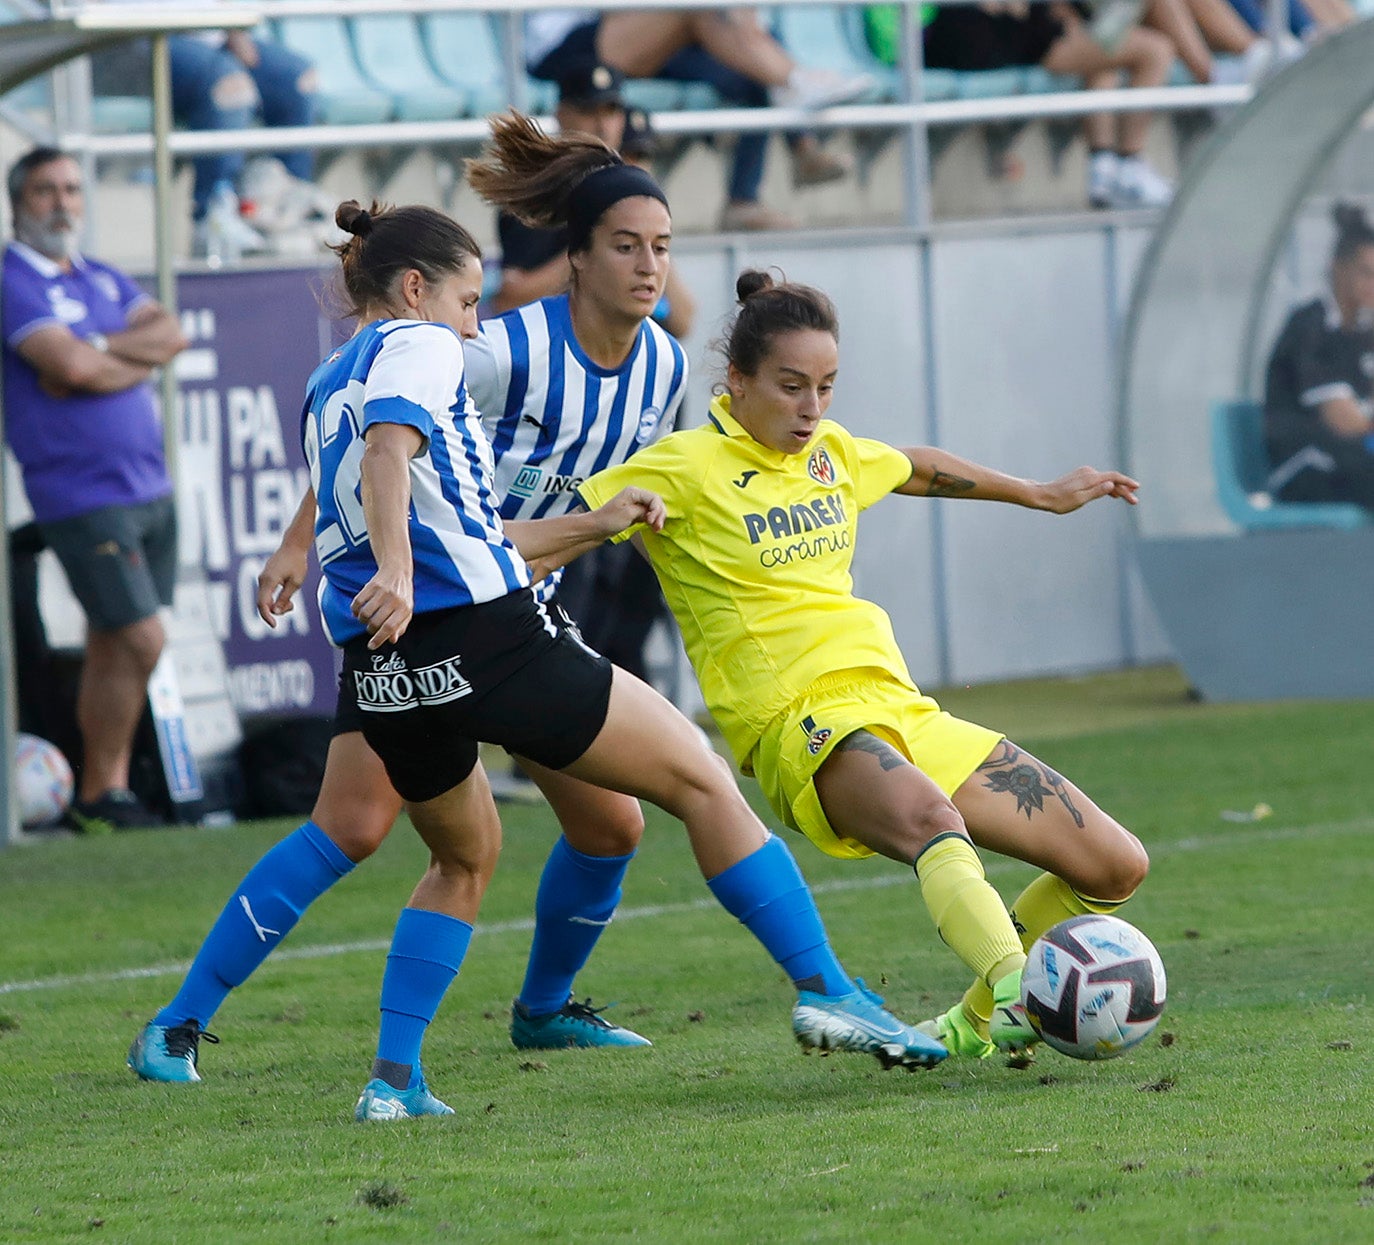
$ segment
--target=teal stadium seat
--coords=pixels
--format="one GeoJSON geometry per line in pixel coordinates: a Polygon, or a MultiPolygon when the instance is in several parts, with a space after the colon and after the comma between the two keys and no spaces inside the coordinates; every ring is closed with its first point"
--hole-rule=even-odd
{"type": "Polygon", "coordinates": [[[1024,68],[1011,67],[978,71],[959,71],[956,75],[956,98],[964,100],[985,99],[994,99],[1025,94],[1027,89],[1027,73],[1024,68]]]}
{"type": "Polygon", "coordinates": [[[395,108],[391,97],[368,82],[358,67],[344,19],[326,15],[322,17],[285,17],[276,22],[276,31],[279,41],[310,59],[316,67],[319,83],[317,102],[321,122],[328,124],[365,124],[382,122],[393,119],[395,108]]]}
{"type": "Polygon", "coordinates": [[[439,78],[426,54],[415,15],[380,13],[356,16],[350,22],[353,49],[359,67],[365,78],[392,98],[395,118],[402,121],[431,121],[454,119],[467,112],[467,93],[439,78]]]}
{"type": "Polygon", "coordinates": [[[1037,65],[1028,67],[1025,72],[1025,91],[1030,94],[1048,94],[1074,92],[1082,88],[1082,82],[1080,78],[1052,73],[1037,65]]]}
{"type": "Polygon", "coordinates": [[[420,31],[430,63],[440,78],[450,86],[465,93],[468,114],[479,117],[502,111],[508,102],[502,51],[491,15],[472,11],[446,11],[420,15],[420,31]]]}
{"type": "MultiPolygon", "coordinates": [[[[879,82],[878,97],[882,102],[902,100],[903,92],[900,68],[886,63],[879,59],[870,45],[865,27],[863,6],[852,5],[843,7],[841,14],[843,34],[858,65],[863,71],[871,73],[879,82]]],[[[955,98],[955,76],[952,70],[924,68],[922,76],[924,100],[931,102],[955,98]]]]}
{"type": "Polygon", "coordinates": [[[1251,401],[1220,401],[1213,404],[1211,412],[1212,447],[1218,498],[1229,518],[1246,530],[1267,530],[1306,527],[1360,528],[1369,523],[1369,516],[1361,506],[1345,503],[1275,501],[1265,489],[1270,470],[1263,437],[1263,411],[1258,403],[1251,401]]]}
{"type": "Polygon", "coordinates": [[[873,57],[858,54],[846,29],[843,6],[809,5],[779,7],[773,13],[773,30],[778,40],[798,63],[831,70],[850,76],[867,72],[875,78],[875,85],[859,102],[876,102],[890,97],[890,81],[875,71],[873,57]]]}
{"type": "Polygon", "coordinates": [[[650,113],[676,111],[685,107],[688,83],[664,79],[626,79],[622,93],[627,104],[644,110],[650,113]]]}

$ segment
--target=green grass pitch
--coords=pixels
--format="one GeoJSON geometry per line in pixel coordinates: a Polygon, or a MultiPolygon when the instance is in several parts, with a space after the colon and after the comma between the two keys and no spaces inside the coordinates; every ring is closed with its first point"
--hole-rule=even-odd
{"type": "MultiPolygon", "coordinates": [[[[945,692],[949,708],[1002,729],[1070,776],[1143,838],[1154,859],[1149,883],[1123,914],[1155,940],[1169,971],[1170,1002],[1157,1034],[1138,1052],[1095,1066],[1044,1052],[1029,1071],[951,1061],[928,1073],[886,1073],[865,1057],[802,1057],[789,1035],[790,988],[750,937],[711,902],[676,824],[654,813],[619,914],[578,986],[656,1042],[648,1051],[522,1055],[507,1043],[508,1008],[523,971],[536,876],[556,830],[546,809],[506,809],[506,847],[467,963],[426,1042],[429,1081],[458,1114],[392,1126],[357,1126],[350,1112],[371,1064],[383,947],[424,858],[416,837],[402,824],[380,853],[314,907],[284,947],[214,1018],[223,1045],[202,1047],[202,1086],[141,1085],[123,1065],[127,1042],[164,999],[239,875],[293,822],[48,842],[0,853],[0,1241],[737,1241],[741,1242],[1350,1241],[1374,1239],[1374,1080],[1370,965],[1374,942],[1374,703],[1213,706],[1190,705],[1169,670],[945,692]],[[1244,823],[1222,817],[1265,803],[1273,815],[1244,823]]],[[[963,970],[935,936],[910,873],[888,862],[837,863],[794,841],[842,959],[912,1021],[942,1009],[965,985],[963,970]]],[[[1031,874],[1025,867],[990,856],[989,877],[1010,898],[1031,874]]]]}

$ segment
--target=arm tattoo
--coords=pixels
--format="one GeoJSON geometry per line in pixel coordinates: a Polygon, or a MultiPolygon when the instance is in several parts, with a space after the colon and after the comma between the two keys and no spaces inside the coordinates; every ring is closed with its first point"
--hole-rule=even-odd
{"type": "Polygon", "coordinates": [[[890,771],[908,763],[904,757],[893,747],[866,730],[858,730],[846,737],[836,746],[836,750],[843,750],[867,752],[877,757],[883,771],[890,771]]]}
{"type": "Polygon", "coordinates": [[[1024,812],[1029,821],[1035,812],[1043,811],[1045,798],[1052,793],[1061,802],[1079,828],[1084,826],[1084,818],[1074,804],[1068,786],[1063,777],[1018,749],[1004,739],[991,757],[978,767],[978,771],[987,775],[986,787],[995,793],[1008,792],[1015,796],[1018,812],[1024,812]]]}
{"type": "Polygon", "coordinates": [[[940,470],[935,470],[927,490],[927,496],[956,496],[976,488],[975,482],[940,470]]]}

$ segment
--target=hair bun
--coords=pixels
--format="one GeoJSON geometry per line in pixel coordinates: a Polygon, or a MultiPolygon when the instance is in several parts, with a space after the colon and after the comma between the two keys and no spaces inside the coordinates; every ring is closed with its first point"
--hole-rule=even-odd
{"type": "Polygon", "coordinates": [[[774,280],[769,273],[759,270],[746,270],[739,275],[736,284],[736,291],[737,301],[742,304],[755,295],[774,287],[774,280]]]}
{"type": "Polygon", "coordinates": [[[349,200],[340,204],[336,210],[335,221],[338,227],[348,233],[361,238],[367,237],[373,229],[373,216],[356,200],[349,200]]]}

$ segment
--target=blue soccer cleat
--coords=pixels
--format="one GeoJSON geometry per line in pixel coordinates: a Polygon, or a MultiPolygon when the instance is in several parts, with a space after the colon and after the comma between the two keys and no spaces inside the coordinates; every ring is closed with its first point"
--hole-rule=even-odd
{"type": "Polygon", "coordinates": [[[598,1047],[648,1047],[653,1044],[641,1035],[605,1020],[600,1014],[606,1008],[594,1009],[589,999],[579,1003],[571,999],[557,1012],[538,1016],[531,1015],[526,1007],[517,1001],[513,1004],[510,1035],[515,1048],[525,1050],[549,1050],[598,1047]]]}
{"type": "Polygon", "coordinates": [[[174,1026],[166,1026],[150,1021],[132,1042],[127,1058],[127,1066],[143,1080],[167,1083],[198,1083],[201,1079],[197,1070],[199,1040],[218,1045],[218,1037],[201,1029],[198,1020],[191,1019],[174,1026]]]}
{"type": "Polygon", "coordinates": [[[418,1084],[405,1090],[398,1090],[384,1080],[374,1078],[364,1089],[355,1107],[355,1119],[359,1122],[387,1122],[424,1116],[442,1116],[455,1114],[453,1110],[431,1093],[425,1081],[422,1077],[418,1084]]]}
{"type": "Polygon", "coordinates": [[[904,1067],[909,1070],[932,1067],[947,1057],[948,1051],[940,1042],[901,1022],[883,1007],[884,1000],[866,987],[862,979],[857,979],[858,990],[847,995],[829,996],[810,991],[801,991],[793,1012],[793,1028],[797,1041],[806,1049],[818,1049],[824,1053],[839,1050],[873,1054],[887,1068],[904,1067]]]}

